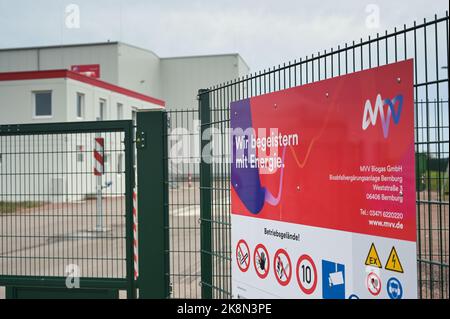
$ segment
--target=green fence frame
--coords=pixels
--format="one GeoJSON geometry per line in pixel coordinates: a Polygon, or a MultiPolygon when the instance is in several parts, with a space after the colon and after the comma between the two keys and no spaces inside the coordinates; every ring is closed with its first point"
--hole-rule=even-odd
{"type": "MultiPolygon", "coordinates": [[[[132,121],[123,120],[123,121],[82,122],[64,123],[22,124],[0,125],[0,137],[13,136],[68,134],[123,132],[124,153],[125,191],[125,242],[126,274],[125,278],[104,278],[80,277],[80,290],[67,288],[65,283],[66,277],[52,276],[4,275],[0,269],[0,286],[6,286],[7,296],[12,298],[24,296],[28,298],[39,298],[44,290],[49,298],[70,297],[117,297],[117,290],[127,290],[127,298],[136,298],[136,284],[133,277],[134,272],[133,257],[133,230],[132,207],[133,200],[132,195],[134,184],[134,167],[133,128],[132,121]]],[[[89,149],[86,153],[93,151],[89,149]]]]}
{"type": "MultiPolygon", "coordinates": [[[[213,262],[212,231],[212,224],[213,222],[211,209],[212,195],[212,178],[211,153],[202,153],[201,156],[202,161],[200,167],[200,207],[201,237],[201,295],[203,299],[213,299],[213,262]]],[[[208,143],[211,143],[212,138],[211,134],[205,134],[206,129],[203,123],[211,123],[211,111],[210,107],[209,94],[205,94],[207,90],[199,90],[199,115],[201,123],[200,146],[200,153],[204,150],[208,143]]]]}
{"type": "Polygon", "coordinates": [[[139,265],[139,276],[138,280],[139,298],[148,299],[163,299],[169,297],[169,258],[168,215],[166,203],[168,194],[167,183],[167,115],[166,111],[157,111],[141,112],[137,113],[137,126],[136,137],[137,159],[137,193],[139,230],[138,235],[139,251],[138,255],[139,265]]]}

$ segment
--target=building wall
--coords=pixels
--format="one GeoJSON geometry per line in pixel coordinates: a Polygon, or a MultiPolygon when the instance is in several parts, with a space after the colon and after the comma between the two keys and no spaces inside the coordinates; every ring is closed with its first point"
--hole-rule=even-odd
{"type": "Polygon", "coordinates": [[[118,84],[118,44],[114,42],[110,44],[85,45],[75,46],[47,47],[26,49],[0,50],[0,72],[30,71],[37,70],[64,69],[70,69],[71,65],[90,64],[100,64],[100,79],[113,84],[118,84]]]}
{"type": "Polygon", "coordinates": [[[119,74],[118,81],[118,85],[156,98],[162,99],[160,76],[160,60],[157,55],[150,51],[120,43],[119,42],[118,51],[118,70],[119,74]]]}
{"type": "Polygon", "coordinates": [[[240,77],[245,75],[249,73],[250,72],[250,68],[249,67],[242,57],[239,55],[237,55],[238,63],[239,74],[238,76],[240,77]]]}
{"type": "MultiPolygon", "coordinates": [[[[248,73],[249,69],[241,57],[237,54],[224,55],[174,58],[161,59],[161,68],[162,74],[161,81],[163,89],[163,98],[166,102],[166,109],[171,110],[196,109],[198,105],[197,94],[199,89],[206,88],[234,79],[248,73]]],[[[174,114],[171,120],[171,124],[169,136],[170,142],[170,154],[169,171],[172,179],[180,178],[185,180],[189,175],[196,179],[199,173],[198,166],[193,163],[186,163],[186,159],[192,160],[200,157],[198,142],[200,137],[198,132],[199,122],[193,121],[193,117],[186,113],[183,118],[181,114],[174,114]],[[179,150],[176,146],[178,144],[184,146],[184,153],[179,150]]]]}
{"type": "Polygon", "coordinates": [[[64,202],[69,200],[68,195],[71,191],[68,187],[68,180],[67,176],[71,177],[69,168],[67,142],[59,135],[42,134],[38,135],[8,136],[0,136],[0,153],[1,157],[0,166],[0,201],[11,202],[22,202],[26,201],[39,202],[64,202]]]}
{"type": "Polygon", "coordinates": [[[112,44],[110,45],[96,45],[90,46],[68,47],[40,49],[40,70],[59,69],[70,69],[71,65],[90,64],[100,64],[100,80],[114,84],[118,84],[118,77],[117,44],[112,44]]]}
{"type": "MultiPolygon", "coordinates": [[[[249,68],[239,54],[166,58],[160,58],[150,51],[121,43],[111,42],[111,43],[9,50],[0,50],[0,72],[58,69],[70,69],[71,65],[80,64],[100,64],[100,80],[164,100],[168,110],[194,109],[198,106],[197,95],[198,89],[206,88],[249,74],[249,68]]],[[[53,95],[54,115],[52,119],[46,120],[33,119],[30,115],[33,111],[31,89],[42,87],[56,83],[62,83],[60,79],[32,82],[22,87],[16,82],[6,86],[7,82],[0,83],[0,124],[78,121],[94,121],[99,115],[99,98],[105,99],[107,107],[107,119],[112,120],[117,119],[117,102],[123,103],[124,119],[132,119],[132,110],[149,107],[137,99],[125,98],[119,94],[100,89],[94,89],[89,85],[68,79],[69,84],[66,89],[55,91],[53,95]],[[85,115],[82,120],[76,117],[76,92],[85,93],[85,115]],[[10,110],[21,110],[17,115],[8,111],[10,110]]],[[[187,174],[198,174],[194,164],[173,163],[170,170],[187,174]]],[[[172,130],[181,125],[190,132],[195,132],[192,139],[197,140],[196,125],[192,120],[186,123],[172,123],[172,130]]]]}
{"type": "Polygon", "coordinates": [[[210,55],[200,56],[168,58],[161,58],[151,51],[118,42],[107,43],[79,45],[72,45],[22,49],[0,50],[0,72],[7,72],[56,69],[70,69],[72,65],[93,64],[100,64],[100,79],[107,82],[147,95],[164,100],[168,109],[183,109],[197,107],[196,97],[198,89],[205,88],[248,74],[249,70],[248,66],[239,54],[210,55]]]}
{"type": "Polygon", "coordinates": [[[23,71],[38,70],[38,59],[37,50],[28,49],[26,50],[12,50],[0,51],[0,72],[12,72],[23,71]]]}
{"type": "Polygon", "coordinates": [[[118,120],[118,103],[123,105],[123,119],[132,119],[132,110],[157,108],[156,105],[112,91],[106,89],[95,87],[89,84],[70,79],[60,78],[54,79],[25,80],[5,81],[0,81],[0,124],[17,124],[34,123],[88,121],[95,121],[99,116],[100,110],[99,106],[101,98],[105,100],[107,110],[105,120],[118,120]],[[37,91],[52,91],[52,117],[34,117],[34,97],[33,92],[37,91]],[[83,118],[79,119],[76,114],[77,97],[77,93],[83,93],[85,101],[83,118]]]}
{"type": "Polygon", "coordinates": [[[203,56],[194,57],[164,58],[161,59],[161,84],[163,88],[163,99],[166,101],[167,109],[179,109],[192,108],[196,107],[198,103],[197,98],[198,89],[205,88],[234,79],[249,72],[249,68],[238,54],[231,54],[229,55],[203,56]]]}
{"type": "Polygon", "coordinates": [[[132,110],[145,109],[157,108],[149,103],[101,88],[94,88],[88,84],[69,79],[68,78],[67,93],[67,99],[66,103],[67,107],[67,121],[95,121],[100,115],[100,100],[102,99],[106,101],[106,116],[103,120],[118,120],[118,103],[122,104],[123,109],[122,119],[132,120],[132,110]],[[81,119],[77,118],[76,110],[77,96],[78,92],[84,94],[85,98],[85,116],[81,119]]]}
{"type": "Polygon", "coordinates": [[[41,134],[14,136],[0,136],[0,201],[14,202],[19,201],[58,202],[76,201],[81,200],[96,193],[98,178],[93,173],[95,162],[93,155],[95,137],[104,137],[105,149],[104,154],[107,160],[104,165],[104,173],[101,178],[101,184],[104,188],[102,196],[115,197],[123,195],[125,184],[124,164],[123,133],[106,133],[41,134]]]}
{"type": "MultiPolygon", "coordinates": [[[[92,174],[94,165],[93,151],[95,137],[103,137],[105,141],[105,174],[102,178],[102,185],[111,184],[103,190],[105,196],[119,196],[124,189],[125,175],[119,170],[124,169],[124,157],[123,133],[89,133],[53,134],[21,137],[0,137],[0,193],[3,201],[18,201],[15,191],[24,194],[41,194],[38,198],[36,196],[22,195],[21,201],[63,202],[81,200],[96,192],[97,178],[92,174]],[[83,158],[80,162],[78,155],[83,152],[83,158]],[[9,173],[16,174],[13,178],[9,173]]],[[[13,124],[79,121],[94,121],[99,115],[99,99],[105,99],[108,110],[105,120],[118,120],[117,103],[123,104],[123,119],[132,119],[132,112],[137,109],[150,109],[158,106],[122,94],[71,79],[55,79],[28,80],[16,81],[0,81],[0,106],[2,110],[0,120],[0,124],[13,124]],[[33,92],[38,90],[52,91],[52,118],[33,119],[33,92]],[[85,113],[82,119],[77,119],[76,112],[77,92],[85,95],[85,113]]]]}
{"type": "Polygon", "coordinates": [[[58,122],[65,122],[67,119],[67,111],[66,107],[57,107],[66,105],[66,84],[65,79],[45,79],[41,80],[11,81],[0,81],[0,124],[12,124],[35,123],[58,122]],[[34,117],[34,100],[33,91],[52,91],[52,118],[38,118],[34,117]]]}

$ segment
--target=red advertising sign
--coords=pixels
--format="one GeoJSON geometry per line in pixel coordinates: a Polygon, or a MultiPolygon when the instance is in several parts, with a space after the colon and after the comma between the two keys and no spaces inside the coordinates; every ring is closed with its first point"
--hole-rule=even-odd
{"type": "Polygon", "coordinates": [[[401,286],[402,298],[417,298],[416,226],[415,199],[413,60],[408,60],[234,102],[230,106],[230,125],[232,129],[231,196],[231,216],[233,248],[243,238],[251,248],[261,243],[265,248],[264,255],[273,256],[273,276],[262,278],[260,269],[251,269],[245,273],[233,270],[233,291],[239,291],[240,297],[253,298],[347,298],[353,295],[363,298],[391,298],[384,288],[380,290],[380,283],[386,282],[385,277],[395,272],[397,276],[393,285],[401,286]],[[380,280],[371,275],[368,289],[366,277],[373,272],[380,280]],[[292,271],[296,271],[297,280],[290,281],[292,271]],[[292,269],[290,260],[295,261],[292,269]]]}
{"type": "Polygon", "coordinates": [[[237,102],[231,106],[231,115],[239,117],[231,123],[244,128],[252,127],[256,134],[249,143],[259,146],[253,164],[249,156],[246,169],[232,165],[232,213],[266,219],[415,241],[416,236],[415,215],[413,77],[412,59],[405,62],[289,89],[237,102]],[[269,147],[277,144],[278,156],[269,153],[269,147]],[[271,165],[275,167],[273,174],[269,170],[271,165]],[[276,133],[269,131],[276,127],[276,133]]]}
{"type": "Polygon", "coordinates": [[[84,75],[87,76],[95,78],[100,78],[100,65],[98,64],[91,64],[89,65],[72,65],[71,67],[71,71],[79,73],[84,75]]]}

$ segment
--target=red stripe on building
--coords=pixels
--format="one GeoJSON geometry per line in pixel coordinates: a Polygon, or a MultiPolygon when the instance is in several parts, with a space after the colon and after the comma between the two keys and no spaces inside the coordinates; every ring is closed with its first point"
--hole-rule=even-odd
{"type": "Polygon", "coordinates": [[[42,71],[33,71],[11,72],[6,72],[0,73],[0,81],[34,80],[39,79],[66,78],[78,81],[121,94],[133,98],[158,105],[165,108],[165,102],[159,99],[134,91],[100,80],[67,70],[44,70],[42,71]]]}

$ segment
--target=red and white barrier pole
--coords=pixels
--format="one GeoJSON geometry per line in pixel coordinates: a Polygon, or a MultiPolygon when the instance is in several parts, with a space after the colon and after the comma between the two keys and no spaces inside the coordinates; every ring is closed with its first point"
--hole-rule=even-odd
{"type": "Polygon", "coordinates": [[[95,231],[104,231],[105,229],[103,225],[103,219],[102,196],[102,176],[104,173],[104,138],[100,137],[95,137],[94,156],[94,166],[93,170],[94,174],[97,178],[97,195],[96,206],[97,214],[96,227],[95,231]]]}
{"type": "Polygon", "coordinates": [[[104,172],[104,138],[100,137],[96,137],[95,139],[94,152],[94,175],[97,176],[102,176],[104,172]]]}
{"type": "Polygon", "coordinates": [[[133,192],[133,241],[134,257],[133,255],[134,261],[134,278],[136,281],[139,275],[138,268],[138,229],[137,208],[137,195],[135,189],[133,192]]]}

